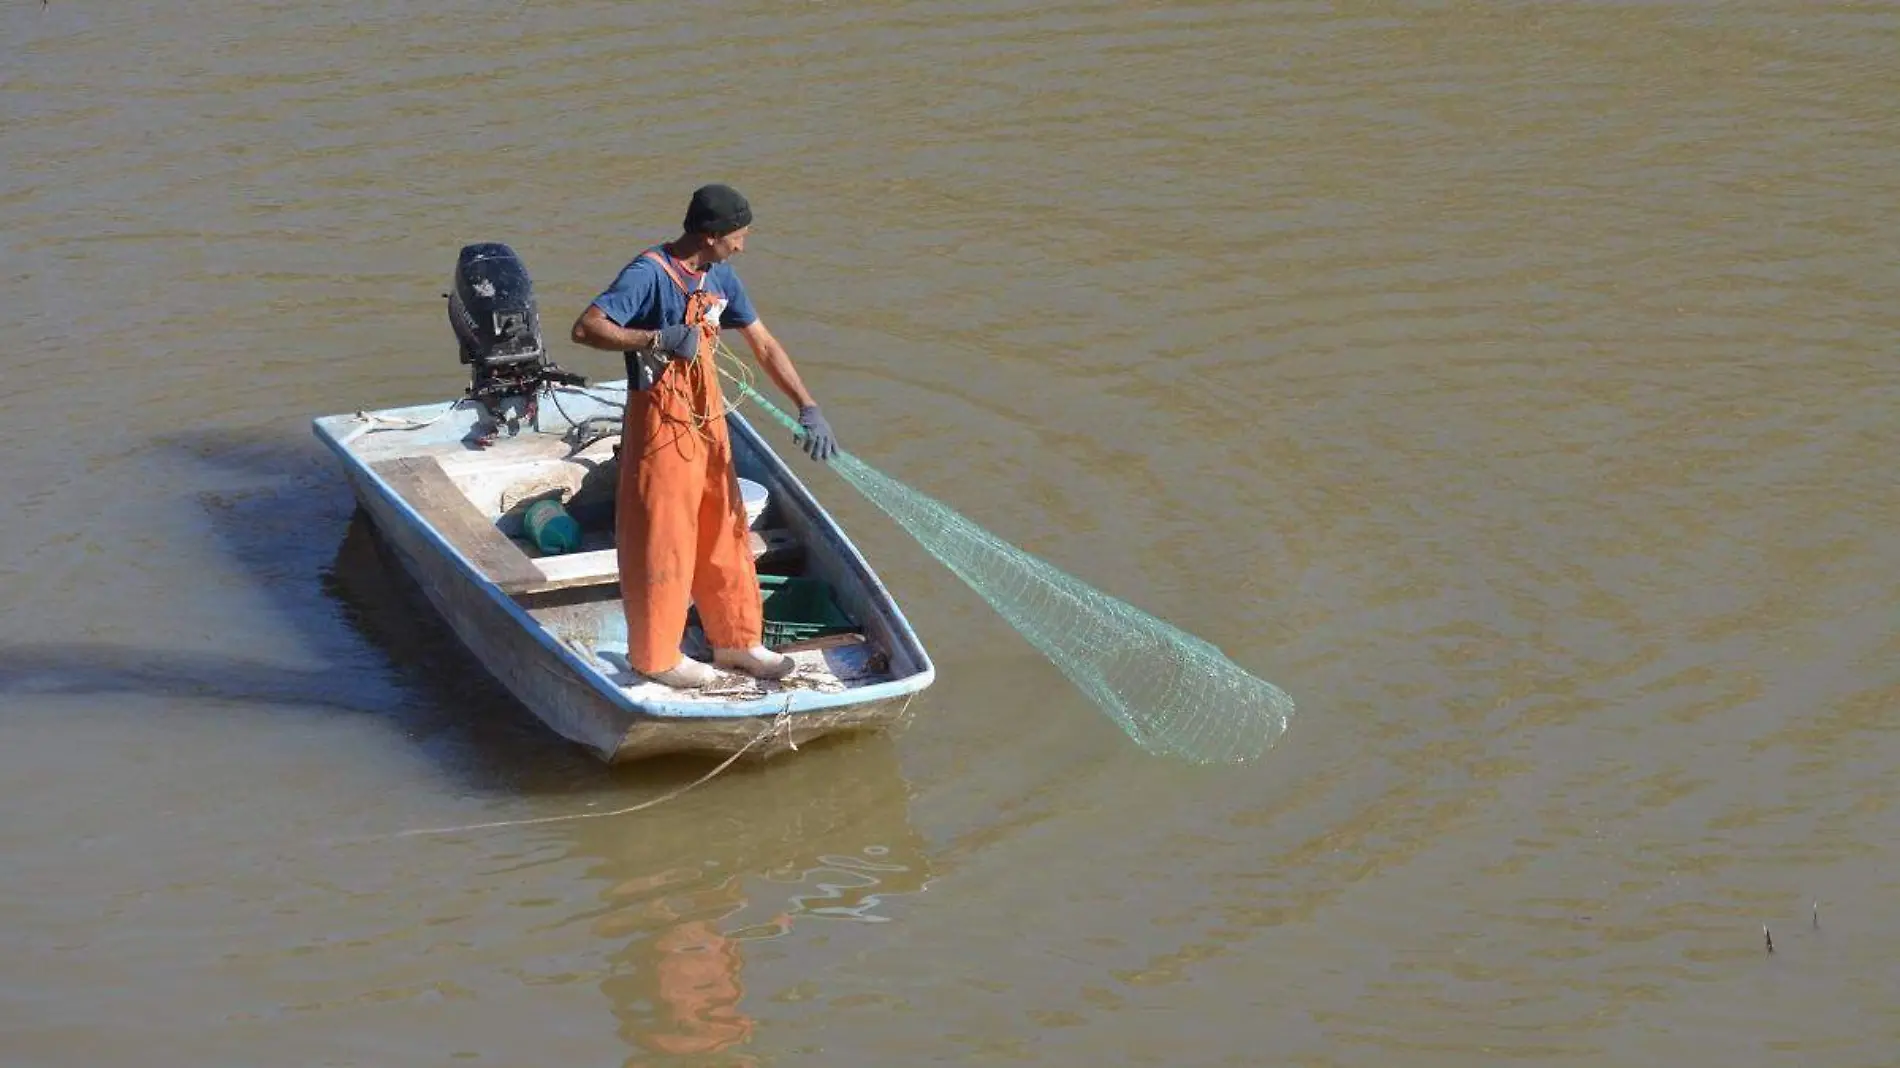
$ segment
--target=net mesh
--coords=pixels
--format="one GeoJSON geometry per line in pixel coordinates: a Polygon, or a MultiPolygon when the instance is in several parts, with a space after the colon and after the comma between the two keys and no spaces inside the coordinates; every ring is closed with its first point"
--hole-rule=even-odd
{"type": "MultiPolygon", "coordinates": [[[[842,451],[830,460],[831,469],[890,517],[988,603],[1144,750],[1197,763],[1239,762],[1259,757],[1286,731],[1295,705],[1285,692],[1239,667],[1217,648],[1129,604],[1100,591],[1000,539],[938,501],[887,476],[842,451]]],[[[796,433],[802,432],[796,422],[743,381],[735,382],[745,400],[796,433]]]]}

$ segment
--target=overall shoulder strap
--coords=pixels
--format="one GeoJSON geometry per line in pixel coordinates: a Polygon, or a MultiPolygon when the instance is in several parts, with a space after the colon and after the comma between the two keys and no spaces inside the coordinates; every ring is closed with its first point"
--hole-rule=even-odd
{"type": "Polygon", "coordinates": [[[650,260],[658,265],[670,278],[683,294],[689,294],[704,286],[709,271],[700,274],[695,285],[689,288],[680,272],[658,246],[643,251],[642,257],[650,260]]]}

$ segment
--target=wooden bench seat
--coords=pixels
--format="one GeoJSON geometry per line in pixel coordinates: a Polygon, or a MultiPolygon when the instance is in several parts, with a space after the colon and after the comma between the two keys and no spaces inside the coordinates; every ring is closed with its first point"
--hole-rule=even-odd
{"type": "MultiPolygon", "coordinates": [[[[617,584],[619,576],[617,550],[611,549],[529,558],[536,573],[531,581],[501,585],[512,597],[580,587],[617,584]]],[[[797,552],[796,541],[787,530],[751,531],[748,541],[756,564],[774,564],[794,558],[797,552]]]]}
{"type": "Polygon", "coordinates": [[[505,589],[542,581],[542,571],[520,546],[502,532],[462,493],[434,457],[401,457],[371,464],[372,468],[438,532],[487,577],[505,589]]]}
{"type": "Polygon", "coordinates": [[[543,592],[582,586],[618,584],[617,549],[608,549],[534,558],[529,561],[536,569],[535,581],[516,587],[503,586],[504,591],[512,595],[543,592]]]}

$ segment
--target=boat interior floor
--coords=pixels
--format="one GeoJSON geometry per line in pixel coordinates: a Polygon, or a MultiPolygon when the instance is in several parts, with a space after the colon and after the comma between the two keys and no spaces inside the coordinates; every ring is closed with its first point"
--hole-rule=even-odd
{"type": "MultiPolygon", "coordinates": [[[[758,680],[738,673],[720,670],[720,681],[699,690],[677,690],[642,675],[628,664],[627,624],[618,598],[584,604],[553,606],[530,612],[560,641],[636,700],[712,703],[746,701],[798,689],[835,693],[892,679],[885,656],[860,633],[847,633],[778,646],[778,650],[792,657],[797,668],[786,678],[773,681],[758,680]]],[[[688,623],[681,650],[688,656],[710,663],[713,653],[697,623],[688,623]]]]}

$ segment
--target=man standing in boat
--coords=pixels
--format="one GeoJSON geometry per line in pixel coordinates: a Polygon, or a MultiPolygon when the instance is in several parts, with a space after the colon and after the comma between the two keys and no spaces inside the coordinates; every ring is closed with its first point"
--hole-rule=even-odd
{"type": "Polygon", "coordinates": [[[642,251],[577,319],[570,335],[577,344],[625,354],[629,386],[616,493],[616,535],[621,589],[628,623],[629,661],[634,669],[671,687],[702,688],[719,677],[713,667],[681,654],[688,604],[696,604],[717,665],[764,679],[782,679],[794,669],[791,658],[764,648],[761,594],[748,541],[748,523],[739,491],[714,357],[721,327],[738,329],[766,374],[798,406],[803,448],[812,458],[826,462],[836,451],[836,438],[785,350],[761,320],[728,260],[743,251],[753,216],[747,200],[730,186],[712,184],[693,192],[678,239],[642,251]]]}

